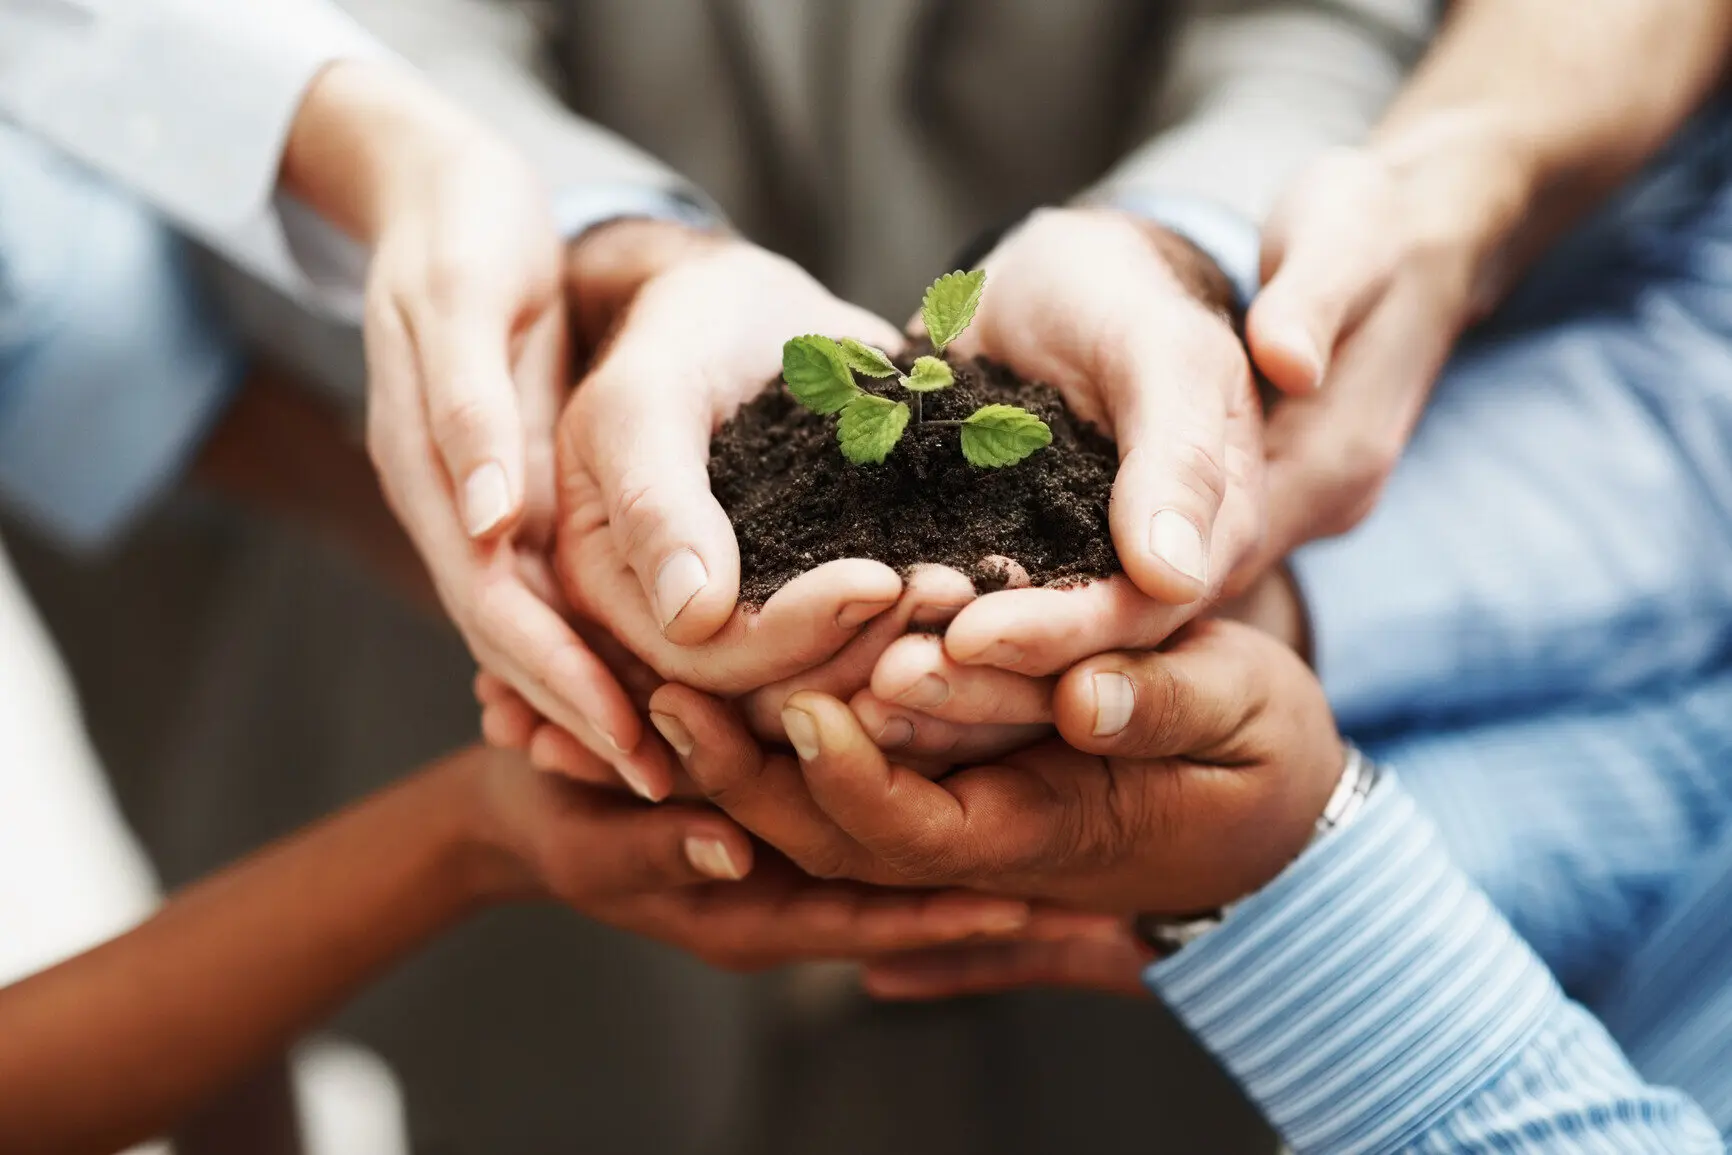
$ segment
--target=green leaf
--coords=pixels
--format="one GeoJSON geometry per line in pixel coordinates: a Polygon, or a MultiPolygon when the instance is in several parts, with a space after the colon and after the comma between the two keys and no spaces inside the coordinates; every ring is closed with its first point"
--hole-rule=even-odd
{"type": "Polygon", "coordinates": [[[980,467],[997,468],[1017,463],[1051,443],[1052,435],[1049,427],[1035,415],[1019,407],[999,404],[982,407],[965,420],[961,427],[961,442],[964,455],[970,463],[980,467]]]}
{"type": "Polygon", "coordinates": [[[899,370],[882,351],[851,338],[844,338],[840,343],[845,361],[851,369],[866,376],[880,379],[899,376],[899,370]]]}
{"type": "Polygon", "coordinates": [[[922,356],[916,360],[909,376],[900,383],[905,389],[919,393],[938,391],[950,387],[954,381],[952,370],[946,362],[934,356],[922,356]]]}
{"type": "Polygon", "coordinates": [[[953,272],[940,277],[926,292],[922,307],[922,318],[935,349],[941,351],[961,336],[973,319],[980,300],[985,278],[985,270],[975,270],[968,272],[953,272]]]}
{"type": "Polygon", "coordinates": [[[783,377],[795,398],[803,405],[821,415],[835,414],[861,393],[850,372],[841,347],[829,338],[813,335],[791,338],[785,343],[783,353],[783,377]]]}
{"type": "Polygon", "coordinates": [[[883,462],[899,440],[910,418],[908,405],[862,392],[842,409],[838,429],[838,438],[843,455],[854,464],[878,464],[883,462]]]}

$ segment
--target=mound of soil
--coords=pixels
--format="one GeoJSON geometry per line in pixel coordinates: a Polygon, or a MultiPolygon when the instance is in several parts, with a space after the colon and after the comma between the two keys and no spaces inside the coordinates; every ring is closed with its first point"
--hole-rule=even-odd
{"type": "MultiPolygon", "coordinates": [[[[828,561],[856,557],[878,560],[900,571],[922,561],[949,565],[970,576],[982,592],[1004,584],[1004,569],[983,563],[994,554],[1020,562],[1034,585],[1067,585],[1112,575],[1121,569],[1110,538],[1107,510],[1118,459],[1115,446],[1099,429],[1073,416],[1054,388],[1020,378],[1000,364],[979,359],[951,362],[956,384],[922,398],[926,421],[963,419],[983,404],[1016,404],[1040,416],[1052,429],[1053,443],[1018,464],[996,470],[971,466],[962,455],[957,427],[911,424],[882,465],[855,466],[843,457],[837,445],[834,418],[820,417],[798,404],[779,381],[736,414],[712,439],[709,469],[712,489],[736,529],[742,560],[741,602],[758,607],[787,581],[828,561]]],[[[891,380],[862,380],[862,388],[914,405],[914,397],[891,380]]],[[[898,362],[906,372],[913,355],[898,362]]]]}

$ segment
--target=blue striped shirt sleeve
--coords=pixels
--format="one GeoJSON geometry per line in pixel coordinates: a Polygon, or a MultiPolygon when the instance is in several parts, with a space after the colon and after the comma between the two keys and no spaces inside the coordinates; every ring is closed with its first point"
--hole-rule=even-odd
{"type": "Polygon", "coordinates": [[[1146,972],[1149,985],[1222,1063],[1296,1152],[1667,1152],[1721,1152],[1721,1138],[1699,1109],[1681,1093],[1646,1085],[1594,1019],[1566,998],[1548,970],[1450,857],[1438,834],[1393,776],[1386,776],[1354,823],[1317,843],[1271,885],[1235,907],[1221,927],[1146,972]]]}

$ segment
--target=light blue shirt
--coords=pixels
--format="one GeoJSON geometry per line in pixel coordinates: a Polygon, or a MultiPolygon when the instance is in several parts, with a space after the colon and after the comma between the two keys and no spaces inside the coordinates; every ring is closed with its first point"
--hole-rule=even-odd
{"type": "Polygon", "coordinates": [[[1352,824],[1319,842],[1270,886],[1237,906],[1220,927],[1147,971],[1147,982],[1231,1074],[1295,1151],[1348,1155],[1378,1152],[1604,1152],[1608,1155],[1685,1155],[1723,1151],[1720,1135],[1701,1109],[1683,1093],[1646,1083],[1595,1018],[1563,994],[1552,974],[1448,853],[1432,824],[1393,777],[1384,779],[1352,824]]]}
{"type": "MultiPolygon", "coordinates": [[[[1319,844],[1214,932],[1148,972],[1148,979],[1298,1151],[1719,1151],[1732,1123],[1732,389],[1732,103],[1707,110],[1646,172],[1537,268],[1492,324],[1463,343],[1375,512],[1354,534],[1303,549],[1292,563],[1311,613],[1319,671],[1344,728],[1401,772],[1352,826],[1319,844]]],[[[1166,221],[1252,281],[1254,229],[1153,198],[1124,204],[1166,221]]]]}

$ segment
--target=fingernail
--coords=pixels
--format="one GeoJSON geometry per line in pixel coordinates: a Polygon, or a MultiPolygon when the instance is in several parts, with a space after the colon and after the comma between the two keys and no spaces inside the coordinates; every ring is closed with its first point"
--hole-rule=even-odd
{"type": "Polygon", "coordinates": [[[1205,549],[1201,532],[1191,520],[1175,510],[1163,509],[1154,515],[1151,526],[1151,547],[1154,553],[1169,566],[1184,575],[1206,585],[1207,565],[1205,549]]]}
{"type": "Polygon", "coordinates": [[[915,625],[935,625],[949,623],[969,603],[959,602],[949,604],[937,603],[921,605],[912,614],[910,619],[915,625]]]}
{"type": "Polygon", "coordinates": [[[734,861],[728,847],[721,841],[711,838],[693,836],[687,839],[684,846],[686,857],[695,870],[708,877],[719,880],[738,880],[744,877],[744,873],[734,861]]]}
{"type": "Polygon", "coordinates": [[[928,674],[923,676],[907,690],[897,696],[895,700],[910,707],[920,709],[929,709],[943,704],[950,695],[950,687],[943,678],[935,674],[928,674]]]}
{"type": "Polygon", "coordinates": [[[879,730],[875,740],[880,749],[889,750],[898,749],[910,743],[915,735],[915,728],[911,721],[899,716],[891,716],[879,730]]]}
{"type": "Polygon", "coordinates": [[[1029,920],[1029,911],[1025,908],[1020,910],[1008,909],[989,910],[982,914],[977,923],[982,934],[1010,934],[1026,928],[1029,920]]]}
{"type": "Polygon", "coordinates": [[[798,708],[788,707],[782,711],[783,724],[789,740],[802,760],[809,761],[814,759],[821,753],[816,719],[809,713],[798,708]]]}
{"type": "Polygon", "coordinates": [[[663,795],[652,790],[642,773],[641,769],[628,763],[622,763],[615,766],[616,771],[633,793],[648,802],[657,803],[662,800],[663,795]]]}
{"type": "Polygon", "coordinates": [[[1305,374],[1310,388],[1314,390],[1322,387],[1325,370],[1323,354],[1314,338],[1302,326],[1294,325],[1282,333],[1279,339],[1305,374]]]}
{"type": "Polygon", "coordinates": [[[483,535],[500,523],[509,513],[511,502],[508,482],[502,466],[496,461],[488,461],[474,470],[465,481],[463,492],[463,514],[467,531],[473,537],[483,535]]]}
{"type": "Polygon", "coordinates": [[[1011,644],[1002,642],[993,644],[974,659],[974,663],[998,667],[1012,667],[1022,662],[1025,655],[1021,648],[1011,644]]]}
{"type": "Polygon", "coordinates": [[[856,602],[845,605],[839,612],[836,620],[839,627],[843,629],[854,629],[882,613],[895,604],[894,600],[874,602],[856,602]]]}
{"type": "Polygon", "coordinates": [[[1108,737],[1119,734],[1130,721],[1135,703],[1134,685],[1126,675],[1116,672],[1094,674],[1091,679],[1095,702],[1095,719],[1093,733],[1095,737],[1108,737]]]}
{"type": "Polygon", "coordinates": [[[689,549],[681,549],[666,559],[658,571],[655,583],[655,601],[662,628],[666,629],[707,584],[708,572],[702,561],[695,552],[689,549]]]}
{"type": "Polygon", "coordinates": [[[689,757],[695,748],[695,740],[689,730],[679,719],[663,713],[651,712],[649,716],[652,723],[665,740],[669,743],[682,758],[689,757]]]}

